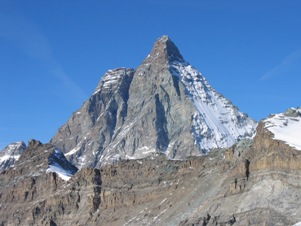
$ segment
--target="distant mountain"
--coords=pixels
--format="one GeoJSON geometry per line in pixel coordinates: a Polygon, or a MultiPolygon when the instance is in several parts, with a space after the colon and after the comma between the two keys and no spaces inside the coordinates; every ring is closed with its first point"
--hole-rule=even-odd
{"type": "Polygon", "coordinates": [[[26,145],[24,142],[20,141],[20,142],[11,143],[1,151],[0,152],[0,171],[2,171],[7,169],[13,166],[18,159],[19,159],[21,155],[26,149],[26,145]]]}
{"type": "Polygon", "coordinates": [[[80,109],[73,114],[66,124],[61,127],[50,142],[56,146],[78,167],[90,166],[98,167],[102,164],[111,163],[120,159],[137,159],[145,157],[153,153],[164,153],[169,159],[182,159],[189,156],[197,156],[216,148],[226,148],[231,146],[242,139],[251,138],[255,133],[256,122],[240,111],[228,100],[212,88],[201,73],[184,60],[177,47],[166,35],[157,40],[151,52],[137,69],[120,68],[108,71],[102,78],[93,94],[83,105],[80,109]]]}

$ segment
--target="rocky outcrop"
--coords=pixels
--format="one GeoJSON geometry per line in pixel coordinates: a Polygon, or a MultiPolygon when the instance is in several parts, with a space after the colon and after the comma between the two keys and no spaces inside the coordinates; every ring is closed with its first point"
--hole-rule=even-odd
{"type": "Polygon", "coordinates": [[[0,225],[86,225],[100,206],[101,178],[99,169],[83,169],[76,174],[77,168],[63,161],[65,160],[60,156],[53,145],[49,144],[41,144],[39,141],[31,140],[28,148],[17,162],[14,167],[0,173],[0,225]],[[71,172],[76,173],[70,180],[66,181],[60,177],[60,173],[48,171],[49,166],[53,165],[54,161],[56,161],[55,165],[71,172]],[[63,166],[59,164],[63,162],[63,166]]]}

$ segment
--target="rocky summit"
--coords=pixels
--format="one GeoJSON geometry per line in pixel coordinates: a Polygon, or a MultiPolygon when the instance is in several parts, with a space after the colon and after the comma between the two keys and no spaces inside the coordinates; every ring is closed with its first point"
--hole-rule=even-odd
{"type": "Polygon", "coordinates": [[[167,36],[162,36],[155,44],[151,52],[137,69],[120,68],[108,71],[100,81],[93,94],[58,131],[49,144],[44,144],[32,138],[26,146],[24,142],[18,142],[7,146],[0,154],[0,225],[5,226],[25,225],[30,226],[75,226],[145,226],[149,225],[170,226],[275,226],[301,226],[301,108],[291,108],[282,113],[271,115],[257,124],[245,114],[240,112],[232,103],[212,88],[200,72],[186,62],[176,46],[167,36]]]}
{"type": "Polygon", "coordinates": [[[240,112],[232,103],[212,88],[201,73],[188,63],[184,59],[175,45],[166,35],[157,40],[151,52],[137,69],[120,68],[108,71],[100,81],[94,93],[83,105],[80,109],[73,114],[66,124],[61,127],[50,142],[64,152],[68,159],[78,167],[99,167],[104,164],[113,162],[123,159],[137,159],[145,157],[153,153],[163,153],[170,159],[183,159],[189,156],[197,156],[217,148],[228,148],[243,138],[250,138],[255,134],[256,123],[245,114],[240,112]]]}

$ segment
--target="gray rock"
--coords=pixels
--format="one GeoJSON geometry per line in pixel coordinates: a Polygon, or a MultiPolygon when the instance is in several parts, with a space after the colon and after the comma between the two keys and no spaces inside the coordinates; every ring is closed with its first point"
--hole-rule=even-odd
{"type": "Polygon", "coordinates": [[[292,117],[300,117],[301,116],[300,109],[291,108],[287,110],[284,114],[285,116],[292,117]]]}

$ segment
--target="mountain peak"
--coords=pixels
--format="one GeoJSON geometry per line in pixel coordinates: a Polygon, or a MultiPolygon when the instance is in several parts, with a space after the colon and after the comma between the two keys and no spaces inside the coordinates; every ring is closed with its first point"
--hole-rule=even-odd
{"type": "Polygon", "coordinates": [[[164,35],[158,39],[157,40],[154,45],[152,50],[148,58],[152,59],[152,61],[160,63],[171,62],[177,60],[183,61],[183,58],[179,51],[177,47],[167,35],[164,35]]]}
{"type": "Polygon", "coordinates": [[[157,153],[163,153],[170,159],[182,159],[189,156],[193,156],[208,152],[216,148],[227,148],[244,138],[251,138],[255,131],[256,123],[245,114],[241,112],[229,101],[213,89],[199,71],[184,60],[178,49],[168,36],[162,36],[155,43],[151,52],[136,70],[131,70],[126,73],[125,69],[110,71],[102,78],[93,96],[87,100],[83,106],[59,130],[50,142],[63,151],[70,160],[79,167],[96,167],[124,159],[139,159],[157,153]]]}

